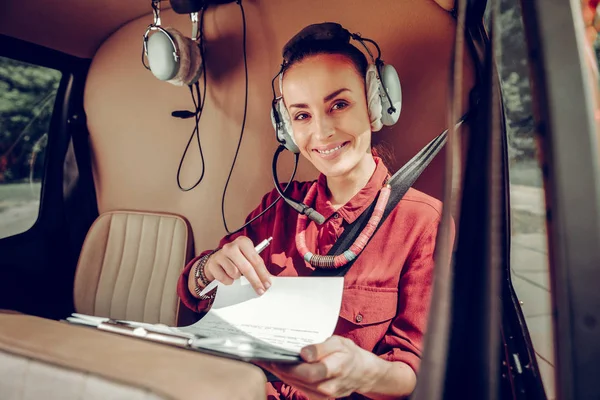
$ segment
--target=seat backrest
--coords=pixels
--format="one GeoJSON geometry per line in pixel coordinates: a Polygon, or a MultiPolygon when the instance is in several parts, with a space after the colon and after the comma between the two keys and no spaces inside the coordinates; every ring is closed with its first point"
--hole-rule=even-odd
{"type": "Polygon", "coordinates": [[[173,325],[189,323],[187,309],[181,306],[176,291],[177,280],[183,267],[193,254],[192,234],[189,224],[183,217],[169,214],[125,211],[114,211],[101,214],[91,227],[87,235],[80,255],[75,278],[74,293],[75,309],[81,313],[112,318],[173,325]]]}

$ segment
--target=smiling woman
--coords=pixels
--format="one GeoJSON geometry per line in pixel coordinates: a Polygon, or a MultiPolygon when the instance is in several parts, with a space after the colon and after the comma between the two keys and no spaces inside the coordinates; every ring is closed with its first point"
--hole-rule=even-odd
{"type": "MultiPolygon", "coordinates": [[[[217,250],[204,252],[188,264],[180,278],[178,292],[187,307],[199,312],[207,311],[214,295],[199,296],[201,289],[215,279],[227,284],[244,274],[259,295],[269,289],[271,276],[307,276],[322,268],[340,268],[356,259],[346,275],[340,317],[333,337],[323,343],[305,347],[302,352],[304,363],[293,367],[262,365],[283,380],[269,385],[267,390],[273,398],[303,399],[307,397],[341,397],[353,394],[372,398],[408,396],[414,390],[426,325],[433,279],[434,253],[442,206],[440,201],[411,188],[384,222],[380,224],[390,193],[388,168],[371,151],[372,134],[383,126],[383,108],[393,117],[386,121],[396,122],[400,109],[399,96],[390,96],[379,82],[381,74],[379,66],[369,65],[362,52],[349,43],[350,34],[338,24],[325,23],[306,27],[284,47],[284,60],[280,83],[282,98],[275,98],[274,121],[284,121],[285,133],[295,145],[287,148],[301,154],[321,173],[315,182],[291,182],[290,197],[300,198],[324,217],[323,224],[314,223],[281,202],[262,217],[259,224],[252,223],[239,233],[222,238],[217,250]],[[345,229],[372,205],[376,204],[368,223],[351,246],[335,256],[328,254],[345,229]],[[273,236],[272,245],[259,255],[253,245],[268,236],[273,236]]],[[[252,219],[277,200],[278,191],[271,191],[247,218],[252,219]]],[[[280,137],[281,124],[274,123],[280,137]]]]}

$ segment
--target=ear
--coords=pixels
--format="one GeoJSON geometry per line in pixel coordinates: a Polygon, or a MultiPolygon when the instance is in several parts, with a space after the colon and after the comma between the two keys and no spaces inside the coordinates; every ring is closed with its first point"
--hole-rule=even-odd
{"type": "Polygon", "coordinates": [[[368,112],[372,131],[376,132],[382,129],[383,124],[381,120],[382,116],[382,105],[380,95],[380,82],[376,67],[374,64],[370,64],[367,70],[365,80],[367,99],[368,112]]]}

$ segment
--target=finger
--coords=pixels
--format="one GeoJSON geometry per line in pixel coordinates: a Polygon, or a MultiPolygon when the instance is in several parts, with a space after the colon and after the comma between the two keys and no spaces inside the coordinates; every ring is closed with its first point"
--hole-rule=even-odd
{"type": "Polygon", "coordinates": [[[254,246],[250,240],[246,241],[240,241],[239,245],[241,250],[245,257],[250,263],[253,267],[257,274],[265,289],[271,286],[270,274],[263,260],[257,252],[254,246]]]}
{"type": "Polygon", "coordinates": [[[214,279],[224,284],[229,285],[233,283],[233,279],[226,270],[230,269],[235,268],[227,258],[222,256],[214,260],[213,268],[211,270],[214,279]]]}
{"type": "Polygon", "coordinates": [[[328,372],[325,364],[320,362],[311,364],[307,363],[302,363],[297,365],[291,366],[284,366],[279,370],[284,374],[293,378],[303,382],[312,384],[315,383],[320,382],[328,378],[328,372]]]}
{"type": "MultiPolygon", "coordinates": [[[[344,377],[344,367],[348,365],[350,361],[347,353],[343,352],[335,352],[323,358],[318,364],[322,364],[325,371],[325,376],[324,380],[330,380],[336,377],[344,377]]],[[[313,363],[308,365],[314,365],[313,363]]]]}
{"type": "Polygon", "coordinates": [[[347,348],[347,343],[348,339],[338,336],[332,336],[324,342],[317,344],[307,346],[301,349],[301,356],[305,361],[310,363],[318,361],[332,353],[341,351],[345,351],[347,348]]]}
{"type": "Polygon", "coordinates": [[[241,273],[236,265],[231,259],[228,254],[223,254],[219,259],[218,261],[220,266],[224,269],[225,273],[230,277],[232,281],[240,277],[241,273]]]}
{"type": "Polygon", "coordinates": [[[230,285],[233,283],[233,279],[229,276],[223,267],[219,264],[220,265],[217,265],[213,272],[214,279],[226,285],[230,285]]]}
{"type": "Polygon", "coordinates": [[[314,385],[303,381],[292,375],[287,374],[284,370],[286,369],[287,365],[270,363],[265,368],[275,375],[283,382],[301,391],[311,400],[320,400],[327,399],[331,397],[317,390],[314,385]]]}
{"type": "Polygon", "coordinates": [[[344,352],[335,352],[323,358],[318,363],[303,363],[292,366],[283,366],[280,370],[284,373],[308,383],[316,383],[331,379],[342,375],[345,366],[348,362],[348,355],[344,352]]]}
{"type": "Polygon", "coordinates": [[[265,288],[257,274],[252,265],[241,252],[237,253],[232,252],[231,254],[228,254],[229,259],[234,263],[241,273],[249,282],[255,290],[257,294],[261,295],[265,293],[265,288]]]}

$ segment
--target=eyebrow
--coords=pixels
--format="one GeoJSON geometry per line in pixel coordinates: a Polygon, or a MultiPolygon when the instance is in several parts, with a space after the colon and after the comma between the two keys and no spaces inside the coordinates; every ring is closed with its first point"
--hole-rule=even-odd
{"type": "MultiPolygon", "coordinates": [[[[350,89],[346,88],[342,88],[335,91],[324,97],[324,102],[327,102],[331,100],[340,94],[346,91],[350,91],[350,89]]],[[[288,107],[290,108],[294,107],[295,108],[309,108],[307,104],[303,103],[294,103],[296,104],[292,104],[288,107]]]]}

